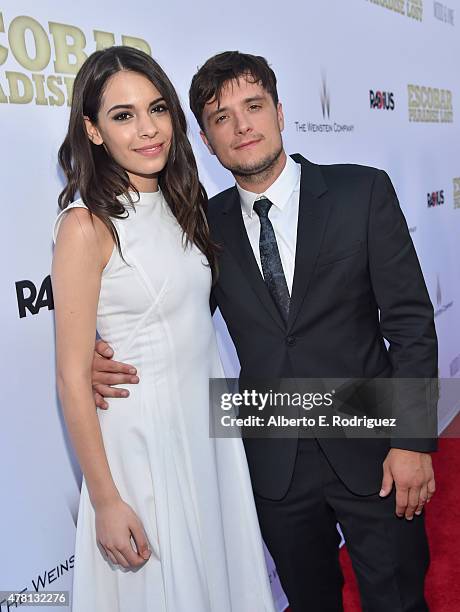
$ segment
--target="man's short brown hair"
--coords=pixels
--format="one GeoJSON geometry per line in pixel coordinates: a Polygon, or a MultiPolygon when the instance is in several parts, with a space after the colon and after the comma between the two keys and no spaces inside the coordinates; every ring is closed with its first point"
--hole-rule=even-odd
{"type": "Polygon", "coordinates": [[[277,82],[275,74],[264,57],[241,53],[237,51],[227,51],[212,57],[197,71],[192,80],[189,92],[190,107],[201,129],[204,130],[203,115],[205,104],[215,99],[219,101],[222,89],[227,82],[233,80],[238,80],[243,77],[254,83],[259,83],[271,96],[276,107],[278,103],[277,82]]]}

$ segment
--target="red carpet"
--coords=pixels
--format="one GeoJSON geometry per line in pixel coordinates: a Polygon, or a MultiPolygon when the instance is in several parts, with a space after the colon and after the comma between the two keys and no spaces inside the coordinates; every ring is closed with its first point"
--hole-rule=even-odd
{"type": "MultiPolygon", "coordinates": [[[[426,521],[431,553],[431,563],[426,584],[426,597],[431,612],[459,612],[460,606],[460,491],[458,484],[458,476],[460,472],[460,440],[456,438],[442,438],[439,442],[439,451],[433,455],[437,492],[426,508],[426,521]]],[[[341,560],[345,578],[344,597],[345,612],[357,612],[361,610],[356,582],[348,555],[344,547],[341,552],[341,560]]]]}
{"type": "MultiPolygon", "coordinates": [[[[458,480],[460,473],[460,416],[458,416],[444,434],[451,437],[440,438],[438,452],[433,454],[437,492],[426,508],[426,521],[431,553],[431,563],[426,584],[426,596],[430,612],[460,612],[460,489],[458,480]]],[[[344,612],[361,612],[357,584],[345,546],[341,551],[341,561],[345,579],[344,596],[344,612]]]]}

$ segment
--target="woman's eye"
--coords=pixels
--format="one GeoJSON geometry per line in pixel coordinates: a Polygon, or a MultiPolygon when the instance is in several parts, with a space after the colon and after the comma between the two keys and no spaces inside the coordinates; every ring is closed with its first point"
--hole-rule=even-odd
{"type": "Polygon", "coordinates": [[[168,109],[164,104],[160,104],[160,105],[155,106],[152,108],[152,112],[156,113],[161,114],[168,111],[168,109]]]}
{"type": "Polygon", "coordinates": [[[117,121],[123,121],[130,117],[129,113],[125,112],[124,112],[114,116],[114,120],[117,121]]]}

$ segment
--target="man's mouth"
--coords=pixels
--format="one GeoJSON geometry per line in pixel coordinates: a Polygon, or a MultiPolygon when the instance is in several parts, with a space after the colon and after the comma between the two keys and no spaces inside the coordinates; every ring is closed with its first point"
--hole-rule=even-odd
{"type": "Polygon", "coordinates": [[[236,146],[235,145],[235,149],[239,150],[251,148],[256,145],[262,140],[260,139],[251,139],[253,140],[246,141],[236,146]]]}

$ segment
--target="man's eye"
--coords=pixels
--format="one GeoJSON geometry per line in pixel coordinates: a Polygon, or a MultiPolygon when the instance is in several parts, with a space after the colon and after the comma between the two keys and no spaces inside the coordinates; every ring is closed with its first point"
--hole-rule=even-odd
{"type": "Polygon", "coordinates": [[[124,112],[114,116],[113,120],[114,119],[116,121],[124,121],[130,117],[130,114],[126,112],[124,112]]]}
{"type": "Polygon", "coordinates": [[[160,104],[155,106],[151,109],[153,113],[163,114],[163,113],[168,111],[168,109],[165,104],[160,104]]]}
{"type": "Polygon", "coordinates": [[[257,104],[254,104],[249,107],[252,110],[257,110],[261,108],[261,105],[257,104]]]}
{"type": "Polygon", "coordinates": [[[226,117],[225,115],[221,115],[216,118],[216,123],[219,123],[223,121],[226,117]]]}

